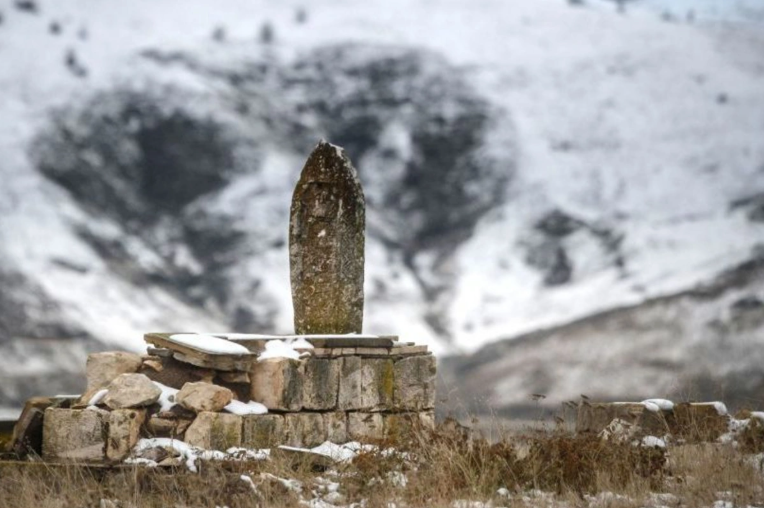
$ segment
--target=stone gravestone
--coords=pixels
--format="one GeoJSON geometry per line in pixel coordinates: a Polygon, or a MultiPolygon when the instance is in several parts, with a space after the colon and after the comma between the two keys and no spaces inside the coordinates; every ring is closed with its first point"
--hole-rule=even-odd
{"type": "Polygon", "coordinates": [[[363,308],[365,200],[357,173],[343,149],[321,140],[309,157],[294,191],[291,207],[289,245],[291,284],[296,335],[362,333],[363,308]]]}

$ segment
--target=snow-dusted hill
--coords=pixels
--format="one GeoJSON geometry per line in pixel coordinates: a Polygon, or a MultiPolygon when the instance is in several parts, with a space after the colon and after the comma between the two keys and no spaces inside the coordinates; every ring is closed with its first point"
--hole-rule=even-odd
{"type": "Polygon", "coordinates": [[[320,136],[344,146],[359,169],[368,200],[366,332],[393,333],[428,343],[440,353],[473,352],[486,343],[691,289],[748,260],[764,237],[764,36],[757,16],[720,24],[699,9],[694,23],[629,3],[623,14],[610,2],[589,1],[578,7],[561,0],[348,2],[180,1],[89,2],[48,0],[20,9],[14,1],[0,4],[0,308],[0,401],[15,402],[49,384],[30,384],[29,378],[56,378],[58,391],[78,389],[75,377],[85,350],[97,347],[139,348],[146,330],[291,332],[286,240],[289,199],[304,158],[320,136]]]}

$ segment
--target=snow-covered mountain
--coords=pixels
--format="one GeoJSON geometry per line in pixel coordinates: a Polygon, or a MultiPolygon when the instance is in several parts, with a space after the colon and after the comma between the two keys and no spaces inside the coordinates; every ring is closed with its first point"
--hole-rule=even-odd
{"type": "Polygon", "coordinates": [[[752,4],[735,10],[733,20],[721,24],[699,7],[693,21],[627,2],[623,13],[613,2],[552,0],[346,1],[287,2],[182,0],[105,2],[47,0],[0,3],[0,397],[0,404],[15,404],[34,392],[77,390],[84,352],[114,346],[139,349],[144,330],[290,332],[291,321],[286,240],[289,199],[304,159],[320,136],[344,146],[359,170],[368,203],[366,332],[397,334],[430,344],[440,354],[470,353],[491,342],[582,319],[618,307],[639,308],[662,296],[683,293],[755,258],[764,237],[764,31],[752,4]]]}

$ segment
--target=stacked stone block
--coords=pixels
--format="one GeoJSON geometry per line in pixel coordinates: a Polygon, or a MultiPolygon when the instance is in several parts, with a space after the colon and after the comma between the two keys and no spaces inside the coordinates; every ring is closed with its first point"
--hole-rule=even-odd
{"type": "Polygon", "coordinates": [[[402,440],[418,429],[434,427],[435,380],[436,368],[435,358],[422,347],[397,349],[365,348],[319,348],[302,359],[272,358],[252,362],[248,370],[218,370],[185,363],[166,350],[154,348],[144,357],[127,353],[97,353],[88,359],[88,391],[66,408],[53,405],[44,410],[42,454],[46,460],[70,460],[90,462],[119,462],[128,457],[140,438],[170,437],[200,448],[222,450],[234,447],[257,449],[285,446],[309,448],[326,442],[402,440]],[[231,400],[260,402],[269,411],[265,414],[234,414],[225,408],[231,400]],[[151,380],[178,390],[170,409],[160,406],[159,391],[151,380]]]}

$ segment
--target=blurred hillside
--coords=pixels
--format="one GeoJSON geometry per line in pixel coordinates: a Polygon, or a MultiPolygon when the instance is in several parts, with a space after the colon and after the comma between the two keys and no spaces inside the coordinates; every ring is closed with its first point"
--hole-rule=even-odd
{"type": "Polygon", "coordinates": [[[345,148],[360,172],[368,202],[366,333],[392,333],[427,343],[442,355],[475,355],[450,361],[451,382],[468,397],[509,409],[523,407],[530,392],[555,392],[560,400],[580,392],[611,398],[687,393],[688,386],[723,386],[748,398],[762,385],[757,376],[744,391],[740,382],[759,360],[762,288],[758,274],[764,235],[764,33],[754,3],[706,2],[684,10],[678,3],[540,0],[346,2],[180,1],[88,2],[8,1],[0,4],[0,317],[0,406],[15,406],[32,394],[80,390],[84,354],[97,348],[141,348],[143,332],[153,330],[291,332],[286,240],[289,199],[304,159],[321,136],[345,148]]]}

